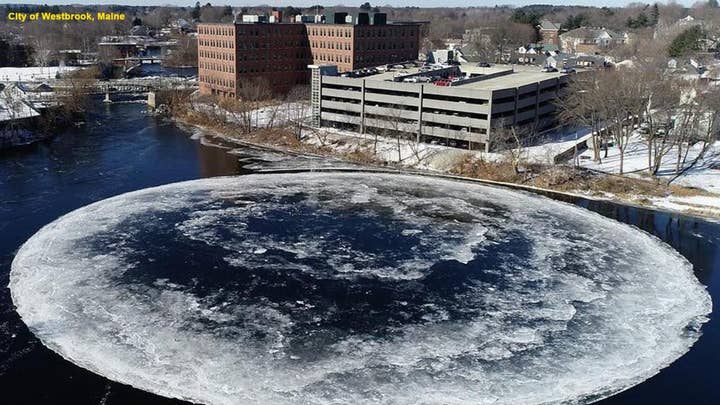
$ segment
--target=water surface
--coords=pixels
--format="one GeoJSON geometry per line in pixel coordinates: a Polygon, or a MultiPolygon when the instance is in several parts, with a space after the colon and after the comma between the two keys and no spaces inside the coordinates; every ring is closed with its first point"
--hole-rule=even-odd
{"type": "MultiPolygon", "coordinates": [[[[7,286],[9,266],[18,247],[44,225],[77,208],[125,192],[178,181],[222,175],[247,173],[268,166],[281,166],[286,157],[245,150],[237,150],[230,154],[224,149],[204,146],[173,125],[142,115],[143,105],[118,104],[102,107],[91,116],[86,127],[65,132],[51,141],[0,155],[0,273],[7,286]]],[[[73,365],[42,346],[19,319],[12,306],[8,288],[0,290],[0,382],[5,396],[13,403],[68,403],[79,404],[140,402],[154,404],[175,402],[109,381],[73,365]]],[[[712,403],[720,401],[714,382],[715,366],[720,358],[718,347],[720,332],[714,315],[703,328],[703,334],[690,352],[646,382],[602,402],[608,404],[633,403],[712,403]]],[[[691,218],[608,204],[577,200],[578,204],[612,218],[641,227],[669,243],[693,263],[697,278],[708,287],[714,298],[720,292],[715,269],[718,265],[718,243],[720,228],[717,224],[691,218]]]]}

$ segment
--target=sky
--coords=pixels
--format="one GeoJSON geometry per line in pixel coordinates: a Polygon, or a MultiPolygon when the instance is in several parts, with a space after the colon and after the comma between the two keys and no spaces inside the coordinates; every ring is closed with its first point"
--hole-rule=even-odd
{"type": "MultiPolygon", "coordinates": [[[[481,6],[510,5],[519,6],[531,4],[581,5],[594,6],[623,6],[629,3],[640,1],[620,0],[476,0],[472,2],[465,0],[384,0],[376,2],[370,1],[372,5],[382,6],[387,4],[398,7],[412,6],[425,7],[454,7],[481,6]]],[[[250,0],[241,1],[233,0],[200,0],[204,4],[208,2],[214,5],[250,6],[255,5],[284,6],[291,5],[297,7],[305,7],[317,4],[328,6],[339,4],[352,5],[360,5],[367,0],[250,0]]],[[[190,6],[195,4],[195,0],[20,0],[16,3],[33,4],[115,4],[138,5],[167,5],[190,6]]],[[[698,0],[678,0],[677,3],[689,6],[698,0]]],[[[14,0],[0,0],[0,3],[14,3],[14,0]]],[[[645,3],[652,3],[654,0],[644,0],[645,3]]]]}

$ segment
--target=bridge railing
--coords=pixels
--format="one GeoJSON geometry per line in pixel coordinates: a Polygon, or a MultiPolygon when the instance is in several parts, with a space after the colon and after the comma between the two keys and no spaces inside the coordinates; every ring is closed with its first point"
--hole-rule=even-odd
{"type": "Polygon", "coordinates": [[[96,90],[107,91],[113,88],[118,89],[136,89],[140,91],[148,91],[178,88],[198,88],[197,81],[180,78],[153,78],[151,79],[113,79],[109,80],[79,79],[73,80],[72,85],[68,84],[62,80],[54,80],[49,82],[50,86],[57,89],[65,89],[76,86],[79,87],[92,88],[96,90]]]}

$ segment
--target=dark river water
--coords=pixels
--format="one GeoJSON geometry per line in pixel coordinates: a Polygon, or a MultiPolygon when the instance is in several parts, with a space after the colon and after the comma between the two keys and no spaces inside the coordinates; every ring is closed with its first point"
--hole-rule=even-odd
{"type": "MultiPolygon", "coordinates": [[[[65,131],[50,141],[20,149],[0,152],[0,316],[0,404],[167,404],[184,402],[161,397],[110,381],[74,365],[43,346],[24,325],[14,309],[7,286],[11,263],[18,248],[44,225],[69,212],[91,203],[126,192],[179,181],[236,174],[249,174],[263,168],[284,168],[298,163],[298,159],[252,150],[234,150],[232,154],[223,148],[204,145],[181,128],[145,115],[142,104],[116,104],[100,107],[88,118],[86,126],[65,131]]],[[[689,352],[649,380],[599,403],[604,404],[720,404],[720,392],[715,381],[720,360],[720,327],[714,312],[702,329],[702,336],[689,352]]],[[[638,227],[664,240],[693,263],[697,279],[710,290],[716,308],[720,294],[720,281],[715,270],[720,264],[720,224],[698,219],[623,206],[577,199],[572,202],[601,214],[638,227]]],[[[332,165],[332,162],[313,161],[314,166],[332,165]]]]}

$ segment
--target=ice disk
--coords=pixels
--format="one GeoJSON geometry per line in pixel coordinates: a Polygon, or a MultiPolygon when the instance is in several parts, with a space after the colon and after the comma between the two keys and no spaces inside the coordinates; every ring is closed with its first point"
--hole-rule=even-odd
{"type": "Polygon", "coordinates": [[[711,309],[710,297],[692,273],[692,266],[671,248],[643,232],[576,207],[529,194],[475,184],[426,177],[359,173],[260,174],[184,182],[125,194],[81,208],[46,226],[21,247],[11,267],[10,286],[18,313],[43,343],[74,363],[119,382],[163,395],[212,404],[512,404],[589,403],[646,380],[690,349],[711,309]]]}

